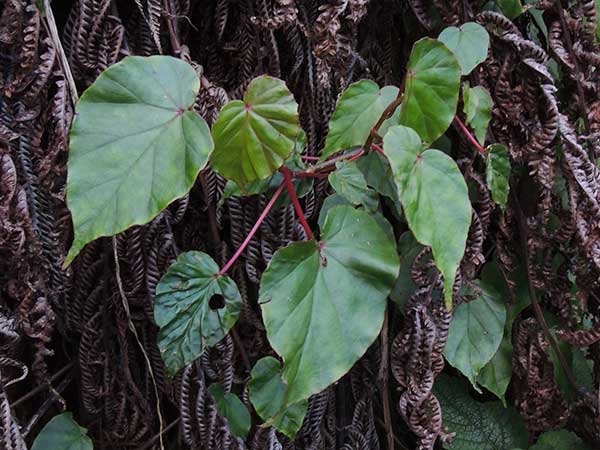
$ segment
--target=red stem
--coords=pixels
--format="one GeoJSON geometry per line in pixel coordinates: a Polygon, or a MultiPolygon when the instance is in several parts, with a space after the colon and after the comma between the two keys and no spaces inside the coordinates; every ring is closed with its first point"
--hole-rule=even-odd
{"type": "Polygon", "coordinates": [[[318,161],[320,158],[317,156],[300,155],[303,160],[314,161],[318,161]]]}
{"type": "Polygon", "coordinates": [[[279,186],[252,228],[244,241],[235,253],[223,268],[222,268],[218,274],[220,276],[225,274],[233,265],[243,252],[251,240],[258,230],[260,226],[270,211],[273,207],[278,198],[281,194],[286,185],[285,180],[279,186]]]}
{"type": "Polygon", "coordinates": [[[383,148],[376,144],[372,143],[371,146],[371,148],[384,157],[387,158],[387,157],[384,152],[383,148]]]}
{"type": "Polygon", "coordinates": [[[464,134],[467,138],[476,148],[482,155],[486,155],[486,151],[468,129],[458,116],[455,116],[455,119],[454,119],[461,129],[464,134]]]}
{"type": "Polygon", "coordinates": [[[292,173],[287,167],[283,166],[281,169],[281,171],[284,176],[284,182],[286,186],[299,219],[307,235],[310,240],[314,239],[314,235],[308,223],[304,214],[295,190],[292,180],[292,173]]]}

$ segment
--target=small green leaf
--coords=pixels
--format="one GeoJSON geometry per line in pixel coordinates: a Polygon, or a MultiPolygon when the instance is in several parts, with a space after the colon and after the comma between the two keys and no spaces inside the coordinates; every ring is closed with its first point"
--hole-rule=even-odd
{"type": "Polygon", "coordinates": [[[504,408],[500,401],[482,403],[473,399],[469,394],[467,385],[463,380],[443,374],[436,379],[433,390],[439,401],[443,412],[443,423],[449,432],[457,433],[450,444],[444,444],[444,448],[452,450],[506,450],[520,447],[527,448],[528,442],[528,433],[521,418],[513,408],[504,408]]]}
{"type": "Polygon", "coordinates": [[[171,265],[157,285],[154,313],[156,323],[160,328],[158,339],[158,345],[169,374],[172,375],[199,357],[207,347],[215,345],[226,335],[236,322],[243,307],[242,298],[235,283],[226,275],[218,275],[219,267],[209,255],[198,251],[190,251],[181,254],[175,263],[171,265]]]}
{"type": "Polygon", "coordinates": [[[586,450],[590,449],[576,434],[565,430],[558,430],[556,431],[551,431],[543,433],[538,439],[535,445],[531,446],[529,450],[586,450]]]}
{"type": "Polygon", "coordinates": [[[338,194],[333,194],[326,197],[320,210],[318,220],[318,225],[320,229],[322,229],[330,209],[336,206],[343,205],[352,205],[345,198],[338,194]]]}
{"type": "Polygon", "coordinates": [[[501,293],[492,286],[488,285],[483,279],[480,283],[481,294],[479,298],[457,306],[453,314],[444,354],[448,362],[463,373],[477,389],[475,381],[480,371],[492,358],[498,349],[502,340],[506,318],[506,311],[501,293]]]}
{"type": "Polygon", "coordinates": [[[485,28],[478,24],[473,22],[466,22],[458,28],[453,26],[445,28],[438,37],[438,40],[444,43],[455,55],[459,62],[463,76],[469,75],[474,68],[481,63],[486,60],[489,46],[489,36],[485,28]]]}
{"type": "Polygon", "coordinates": [[[377,152],[371,151],[357,161],[357,166],[363,174],[368,186],[370,186],[380,194],[389,198],[395,203],[399,204],[398,196],[391,169],[388,160],[377,152]]]}
{"type": "Polygon", "coordinates": [[[34,442],[31,450],[93,450],[93,444],[91,440],[87,435],[87,429],[78,425],[74,420],[71,412],[66,412],[52,418],[39,433],[34,442]]]}
{"type": "Polygon", "coordinates": [[[283,377],[288,386],[284,408],[322,390],[340,378],[356,363],[378,336],[382,325],[387,298],[396,280],[399,268],[395,242],[372,215],[348,206],[336,206],[329,211],[319,243],[313,240],[292,244],[276,252],[262,277],[259,298],[269,341],[272,347],[284,360],[283,377]]]}
{"type": "Polygon", "coordinates": [[[461,72],[458,61],[451,51],[442,43],[434,39],[424,38],[414,44],[408,63],[403,101],[400,114],[400,124],[414,129],[424,141],[431,143],[440,137],[447,129],[452,122],[455,116],[459,93],[461,72]]]}
{"type": "Polygon", "coordinates": [[[503,144],[494,144],[487,147],[486,168],[486,180],[494,201],[503,209],[505,208],[508,200],[509,188],[509,182],[511,167],[507,149],[503,144]]]}
{"type": "Polygon", "coordinates": [[[493,101],[489,93],[485,88],[478,86],[471,88],[467,81],[463,87],[464,112],[466,116],[466,122],[475,130],[475,135],[480,144],[484,145],[488,127],[491,117],[493,105],[493,101]]]}
{"type": "Polygon", "coordinates": [[[397,97],[399,90],[396,86],[388,86],[381,88],[374,82],[366,79],[351,84],[341,95],[331,119],[324,150],[321,159],[325,159],[333,154],[351,147],[363,145],[384,111],[397,97]]]}
{"type": "Polygon", "coordinates": [[[509,19],[513,20],[525,11],[522,5],[521,0],[498,0],[498,5],[504,15],[508,17],[509,19]]]}
{"type": "Polygon", "coordinates": [[[280,168],[293,151],[297,139],[301,132],[298,116],[298,106],[292,95],[282,80],[268,76],[261,76],[254,79],[248,87],[243,100],[235,100],[228,103],[222,108],[213,127],[213,135],[215,143],[215,149],[210,158],[210,166],[224,177],[242,186],[251,182],[267,178],[280,168]]]}
{"type": "Polygon", "coordinates": [[[259,416],[291,439],[293,439],[301,427],[307,411],[308,400],[303,400],[286,408],[284,404],[288,388],[281,376],[281,363],[274,357],[264,357],[257,362],[252,370],[251,379],[248,386],[250,399],[259,416]]]}
{"type": "Polygon", "coordinates": [[[343,161],[336,164],[336,170],[330,174],[328,178],[329,182],[336,192],[354,206],[362,205],[366,211],[371,213],[376,211],[379,203],[377,193],[368,187],[364,177],[355,162],[347,161],[343,161]]]}
{"type": "Polygon", "coordinates": [[[471,206],[469,200],[467,186],[461,173],[456,164],[449,156],[438,150],[429,149],[423,152],[421,142],[414,130],[401,126],[390,127],[384,139],[384,149],[390,163],[397,189],[409,226],[415,237],[421,244],[431,246],[436,264],[443,274],[446,305],[450,309],[452,305],[452,289],[458,267],[463,256],[471,220],[471,206]]]}
{"type": "Polygon", "coordinates": [[[226,419],[229,425],[231,432],[242,439],[246,437],[251,425],[251,419],[250,414],[245,404],[233,393],[226,393],[220,384],[213,384],[209,386],[208,391],[216,402],[218,414],[226,419]]]}
{"type": "Polygon", "coordinates": [[[67,202],[72,215],[75,237],[65,262],[67,266],[85,245],[98,237],[115,235],[136,224],[146,224],[174,200],[186,194],[191,188],[199,172],[205,165],[213,145],[209,129],[205,121],[191,109],[200,88],[200,81],[194,69],[182,60],[167,56],[138,57],[130,56],[106,69],[83,94],[78,102],[70,137],[67,188],[67,202]]]}

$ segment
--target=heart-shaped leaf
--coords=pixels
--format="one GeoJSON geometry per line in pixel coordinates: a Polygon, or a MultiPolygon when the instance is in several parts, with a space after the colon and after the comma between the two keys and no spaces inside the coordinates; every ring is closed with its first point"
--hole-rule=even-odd
{"type": "Polygon", "coordinates": [[[87,429],[78,425],[74,420],[71,412],[66,412],[52,418],[39,433],[34,442],[30,450],[93,450],[93,444],[91,440],[87,435],[87,429]]]}
{"type": "Polygon", "coordinates": [[[375,212],[378,207],[378,196],[376,192],[368,187],[363,174],[357,166],[355,162],[347,161],[343,161],[336,164],[336,170],[329,175],[328,180],[331,185],[338,194],[352,204],[356,206],[361,205],[369,212],[375,212]]]}
{"type": "Polygon", "coordinates": [[[245,404],[233,393],[226,393],[220,384],[213,384],[209,386],[208,391],[216,402],[218,414],[227,420],[230,430],[237,436],[243,439],[247,435],[251,425],[251,416],[245,404]]]}
{"type": "Polygon", "coordinates": [[[146,224],[174,200],[186,194],[191,188],[199,172],[205,165],[213,145],[208,126],[200,116],[191,110],[199,90],[200,82],[194,69],[182,60],[166,56],[137,57],[131,56],[105,70],[83,94],[78,103],[70,137],[67,188],[67,201],[72,215],[75,237],[64,264],[69,264],[85,244],[99,237],[117,234],[136,224],[146,224]]]}
{"type": "Polygon", "coordinates": [[[235,100],[228,103],[222,108],[216,121],[213,126],[213,135],[215,143],[215,149],[210,158],[210,166],[224,177],[242,186],[248,183],[266,178],[279,169],[290,155],[301,133],[298,115],[298,106],[288,88],[282,80],[268,76],[259,76],[250,83],[242,100],[235,100]]]}
{"type": "Polygon", "coordinates": [[[308,400],[303,400],[286,408],[285,401],[288,387],[283,380],[281,373],[282,369],[280,362],[274,357],[264,357],[258,361],[252,369],[251,380],[248,385],[250,399],[259,416],[268,424],[273,426],[278,430],[293,439],[301,427],[307,411],[308,400]]]}
{"type": "Polygon", "coordinates": [[[436,265],[443,275],[446,304],[450,309],[452,305],[452,289],[458,267],[463,256],[471,220],[471,207],[466,183],[456,163],[446,154],[438,150],[430,149],[422,152],[423,147],[419,138],[415,131],[402,125],[390,128],[384,139],[384,150],[388,158],[397,188],[399,198],[404,210],[409,226],[415,237],[421,244],[431,246],[436,265]]]}
{"type": "Polygon", "coordinates": [[[476,137],[480,144],[484,145],[488,127],[491,117],[493,105],[493,101],[489,93],[485,88],[478,86],[471,88],[468,82],[463,85],[464,112],[466,116],[467,123],[474,129],[476,137]]]}
{"type": "Polygon", "coordinates": [[[372,215],[348,206],[335,206],[328,213],[320,243],[313,240],[292,244],[276,252],[262,277],[259,296],[268,338],[271,345],[284,360],[283,377],[288,386],[284,408],[322,390],[343,376],[365,352],[377,337],[381,329],[387,298],[398,274],[399,264],[394,241],[372,215]]]}
{"type": "Polygon", "coordinates": [[[458,61],[451,51],[442,43],[434,39],[424,38],[414,44],[407,67],[404,96],[400,114],[400,124],[413,128],[425,142],[431,143],[440,137],[447,129],[453,120],[456,110],[459,92],[461,71],[458,61]]]}
{"type": "Polygon", "coordinates": [[[206,348],[215,345],[226,335],[236,322],[243,306],[241,296],[235,283],[226,275],[219,275],[219,267],[209,255],[198,251],[189,251],[181,254],[175,263],[171,265],[157,285],[154,309],[155,320],[160,329],[158,340],[158,345],[169,374],[173,375],[179,370],[199,357],[206,348]]]}
{"type": "Polygon", "coordinates": [[[462,75],[469,75],[473,69],[487,58],[489,43],[489,36],[485,28],[478,24],[473,22],[466,22],[458,28],[453,26],[445,28],[438,37],[438,40],[444,43],[448,49],[452,51],[460,63],[462,75]]]}
{"type": "Polygon", "coordinates": [[[324,159],[340,151],[356,146],[363,145],[384,111],[397,97],[399,90],[396,86],[387,86],[380,89],[374,81],[364,79],[352,84],[341,95],[331,119],[324,150],[321,158],[324,159]]]}
{"type": "Polygon", "coordinates": [[[487,147],[486,168],[486,180],[492,195],[492,199],[503,209],[507,206],[509,190],[509,182],[511,167],[507,147],[501,144],[494,144],[487,147]]]}
{"type": "Polygon", "coordinates": [[[486,283],[482,279],[480,283],[481,295],[477,299],[458,305],[453,314],[444,354],[448,362],[463,373],[477,389],[476,378],[483,367],[490,361],[497,351],[502,341],[506,316],[506,310],[501,293],[496,290],[493,286],[486,283]]]}

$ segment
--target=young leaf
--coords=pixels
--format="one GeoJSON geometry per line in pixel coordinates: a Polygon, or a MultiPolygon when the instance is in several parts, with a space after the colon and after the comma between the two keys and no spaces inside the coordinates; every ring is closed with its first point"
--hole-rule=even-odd
{"type": "Polygon", "coordinates": [[[422,152],[421,140],[414,130],[400,125],[390,128],[384,139],[384,149],[389,160],[398,192],[409,226],[415,237],[421,244],[431,246],[436,264],[443,274],[446,303],[449,309],[452,304],[452,289],[457,269],[465,250],[466,241],[471,219],[471,206],[469,200],[467,186],[462,175],[455,162],[447,155],[440,151],[431,149],[422,152]]]}
{"type": "Polygon", "coordinates": [[[424,141],[431,143],[440,137],[446,130],[453,120],[456,110],[459,92],[461,72],[458,61],[451,51],[442,43],[434,39],[424,38],[414,44],[408,63],[404,96],[400,114],[400,124],[414,129],[424,141]]]}
{"type": "Polygon", "coordinates": [[[209,255],[198,251],[190,251],[181,254],[175,263],[170,266],[166,274],[162,277],[157,286],[154,313],[156,323],[160,328],[158,339],[158,345],[168,372],[172,375],[200,356],[205,349],[218,343],[229,331],[237,321],[243,305],[241,296],[235,283],[226,275],[218,275],[219,267],[209,255]]]}
{"type": "Polygon", "coordinates": [[[209,129],[205,121],[191,109],[199,92],[200,82],[194,69],[182,60],[167,56],[138,57],[131,56],[105,70],[83,94],[78,103],[70,137],[67,188],[67,201],[73,218],[74,240],[64,264],[69,264],[85,244],[99,237],[117,234],[136,224],[146,224],[174,200],[186,194],[192,186],[199,172],[205,165],[213,145],[209,129]]]}
{"type": "Polygon", "coordinates": [[[87,429],[78,425],[74,420],[71,412],[66,412],[52,418],[39,433],[34,442],[30,450],[93,450],[93,444],[91,440],[87,435],[87,429]]]}
{"type": "Polygon", "coordinates": [[[328,180],[331,185],[337,193],[344,198],[350,203],[355,206],[362,205],[367,212],[376,212],[379,203],[377,193],[368,187],[362,172],[358,168],[355,162],[345,161],[336,163],[336,170],[329,175],[328,180]]]}
{"type": "Polygon", "coordinates": [[[234,393],[226,393],[220,384],[213,384],[209,386],[208,391],[215,401],[219,415],[227,419],[230,429],[234,434],[242,439],[246,437],[251,425],[251,419],[249,411],[242,401],[234,393]]]}
{"type": "Polygon", "coordinates": [[[466,116],[467,123],[474,129],[476,137],[480,144],[484,145],[488,127],[491,117],[493,101],[489,93],[485,88],[478,86],[471,88],[467,81],[463,87],[464,112],[466,116]]]}
{"type": "Polygon", "coordinates": [[[215,149],[210,158],[210,166],[224,177],[242,186],[251,182],[267,178],[282,166],[284,161],[289,157],[301,132],[298,115],[298,106],[283,80],[264,75],[256,78],[250,83],[242,100],[235,100],[228,103],[222,108],[216,121],[213,126],[213,135],[215,143],[215,149]]]}
{"type": "Polygon", "coordinates": [[[478,24],[473,22],[466,22],[458,28],[453,26],[445,28],[438,37],[438,40],[444,43],[448,49],[452,51],[460,63],[462,74],[464,76],[469,75],[474,68],[486,59],[489,45],[489,36],[485,28],[478,24]]]}
{"type": "Polygon", "coordinates": [[[307,411],[308,400],[303,400],[286,408],[285,401],[288,387],[283,380],[281,374],[282,368],[280,362],[275,358],[267,356],[259,360],[252,369],[251,380],[248,385],[250,399],[259,416],[291,439],[293,439],[301,427],[307,411]]]}
{"type": "Polygon", "coordinates": [[[442,374],[436,379],[433,390],[439,401],[443,412],[443,422],[450,432],[457,433],[450,444],[445,444],[444,448],[452,450],[505,450],[517,447],[527,448],[528,434],[521,418],[513,408],[504,408],[499,401],[482,403],[474,400],[469,394],[467,385],[460,379],[442,374]]]}
{"type": "Polygon", "coordinates": [[[480,281],[481,297],[467,303],[460,304],[454,311],[444,354],[447,361],[453,366],[462,372],[477,389],[475,381],[480,371],[492,358],[498,349],[502,340],[506,318],[506,311],[501,294],[492,286],[480,281]]]}
{"type": "Polygon", "coordinates": [[[503,144],[494,144],[487,147],[486,170],[486,180],[491,192],[493,200],[503,209],[505,208],[508,200],[509,188],[509,182],[511,167],[507,149],[503,144]]]}
{"type": "Polygon", "coordinates": [[[333,154],[351,147],[364,144],[370,133],[384,111],[397,97],[399,90],[396,86],[387,86],[380,89],[374,81],[364,79],[352,84],[341,95],[331,119],[324,150],[321,159],[324,159],[333,154]]]}
{"type": "Polygon", "coordinates": [[[313,240],[292,244],[276,252],[262,277],[259,296],[268,338],[271,345],[284,360],[283,377],[288,386],[284,408],[322,390],[343,376],[365,352],[381,331],[387,298],[397,277],[399,266],[395,242],[371,214],[345,206],[336,206],[329,211],[320,243],[313,240]]]}

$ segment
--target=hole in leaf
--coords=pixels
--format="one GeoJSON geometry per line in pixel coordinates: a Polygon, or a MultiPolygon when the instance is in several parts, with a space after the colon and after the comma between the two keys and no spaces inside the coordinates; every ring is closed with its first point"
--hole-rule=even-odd
{"type": "Polygon", "coordinates": [[[223,295],[216,293],[209,299],[209,306],[211,310],[217,310],[221,309],[225,307],[225,300],[223,296],[223,295]]]}

